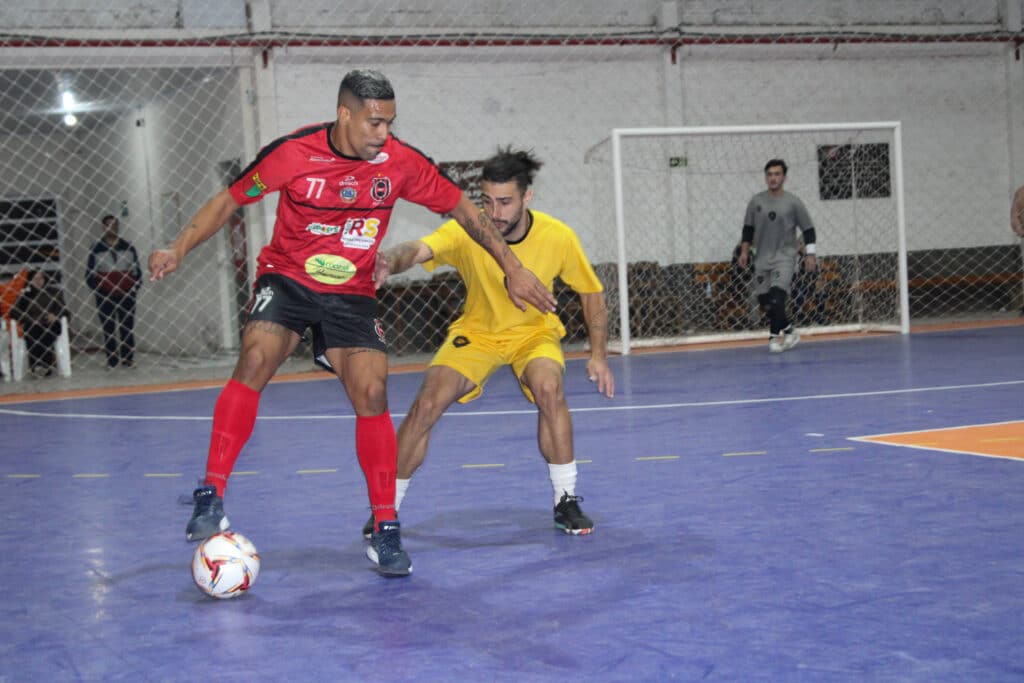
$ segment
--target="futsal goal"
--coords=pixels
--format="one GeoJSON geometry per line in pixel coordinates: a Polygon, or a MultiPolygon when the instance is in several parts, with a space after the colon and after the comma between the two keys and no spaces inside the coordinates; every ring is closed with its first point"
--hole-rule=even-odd
{"type": "Polygon", "coordinates": [[[789,300],[790,314],[803,333],[870,331],[908,332],[909,324],[906,231],[904,216],[900,122],[869,122],[786,125],[653,128],[619,128],[585,155],[595,193],[594,224],[607,242],[616,244],[614,259],[596,265],[607,289],[613,338],[620,339],[623,354],[633,347],[764,337],[768,326],[751,288],[752,269],[741,269],[735,262],[746,207],[752,195],[765,189],[763,169],[769,159],[783,159],[788,166],[785,189],[804,200],[817,233],[818,272],[806,273],[798,266],[789,300]]]}

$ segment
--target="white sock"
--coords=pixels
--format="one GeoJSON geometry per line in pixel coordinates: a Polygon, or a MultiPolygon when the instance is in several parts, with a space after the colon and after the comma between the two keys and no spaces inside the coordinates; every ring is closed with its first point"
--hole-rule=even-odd
{"type": "Polygon", "coordinates": [[[407,491],[411,479],[404,479],[396,478],[395,512],[398,512],[402,501],[407,491]]]}
{"type": "Polygon", "coordinates": [[[577,466],[575,460],[565,464],[548,464],[550,480],[553,488],[555,506],[559,503],[563,493],[574,497],[577,478],[577,466]]]}

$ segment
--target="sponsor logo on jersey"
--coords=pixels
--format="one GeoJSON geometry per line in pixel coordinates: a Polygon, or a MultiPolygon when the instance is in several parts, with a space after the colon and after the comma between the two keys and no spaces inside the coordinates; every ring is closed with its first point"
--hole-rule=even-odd
{"type": "Polygon", "coordinates": [[[346,203],[351,203],[355,201],[357,197],[357,189],[350,187],[343,187],[340,191],[339,195],[342,201],[346,203]]]}
{"type": "Polygon", "coordinates": [[[457,335],[452,341],[453,347],[460,348],[466,346],[470,344],[470,340],[466,337],[461,335],[457,335]]]}
{"type": "Polygon", "coordinates": [[[313,162],[332,163],[336,160],[331,157],[326,157],[317,155],[313,155],[309,157],[309,161],[313,162]]]}
{"type": "Polygon", "coordinates": [[[769,219],[773,221],[776,219],[777,215],[775,211],[770,211],[768,214],[769,219]]]}
{"type": "Polygon", "coordinates": [[[356,266],[350,261],[338,255],[328,254],[317,254],[307,259],[305,263],[305,271],[313,279],[321,283],[331,285],[343,284],[351,279],[357,271],[356,266]]]}
{"type": "Polygon", "coordinates": [[[341,242],[347,247],[365,250],[369,250],[375,245],[377,237],[380,231],[380,218],[352,218],[347,220],[342,231],[341,242]]]}
{"type": "Polygon", "coordinates": [[[358,186],[358,180],[353,176],[349,175],[344,177],[343,179],[339,181],[339,186],[358,186]]]}
{"type": "Polygon", "coordinates": [[[318,223],[312,223],[306,226],[306,231],[307,231],[315,235],[326,236],[338,234],[342,230],[341,226],[318,223]]]}
{"type": "Polygon", "coordinates": [[[390,196],[391,192],[391,181],[389,177],[377,176],[372,180],[371,189],[371,197],[377,202],[382,202],[390,196]]]}
{"type": "Polygon", "coordinates": [[[374,323],[374,330],[378,338],[382,343],[386,343],[386,340],[384,330],[382,323],[380,319],[375,319],[374,323]]]}
{"type": "Polygon", "coordinates": [[[267,190],[267,186],[261,181],[259,173],[257,172],[250,177],[254,184],[250,189],[245,192],[245,195],[254,198],[259,196],[267,190]]]}
{"type": "Polygon", "coordinates": [[[389,154],[386,152],[380,151],[376,157],[367,163],[374,164],[382,164],[389,160],[389,154]]]}

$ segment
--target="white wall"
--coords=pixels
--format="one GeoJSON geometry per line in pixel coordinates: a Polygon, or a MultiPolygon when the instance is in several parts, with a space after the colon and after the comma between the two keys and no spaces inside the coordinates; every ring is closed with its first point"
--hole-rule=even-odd
{"type": "MultiPolygon", "coordinates": [[[[1004,47],[988,45],[946,49],[939,54],[910,47],[890,47],[880,57],[875,47],[712,47],[680,50],[678,65],[666,65],[658,50],[583,54],[573,49],[549,52],[546,60],[538,60],[534,50],[503,51],[499,61],[488,50],[426,51],[422,60],[394,57],[368,62],[365,55],[338,53],[310,66],[307,53],[277,63],[277,103],[282,132],[332,115],[337,83],[348,68],[375,66],[386,72],[397,88],[399,117],[396,132],[440,161],[479,159],[506,142],[534,148],[547,163],[539,175],[534,206],[557,215],[578,229],[593,261],[614,259],[610,196],[611,188],[584,161],[587,151],[607,137],[613,127],[682,126],[842,122],[891,120],[902,121],[909,249],[922,249],[1007,244],[1012,240],[1005,223],[1011,164],[1008,121],[1009,91],[1004,47]],[[679,83],[682,118],[670,121],[665,96],[671,78],[679,83]]],[[[678,216],[680,226],[700,220],[701,231],[674,240],[648,241],[634,256],[668,261],[713,258],[691,240],[705,240],[710,227],[719,259],[727,256],[738,235],[745,199],[762,188],[761,167],[767,156],[752,163],[748,184],[722,203],[737,205],[708,225],[707,216],[678,216]]],[[[407,239],[430,229],[435,221],[420,212],[401,211],[388,239],[407,239]]],[[[813,212],[817,194],[815,168],[792,170],[788,189],[805,198],[813,212]]],[[[829,231],[818,230],[823,253],[829,253],[829,231]]],[[[836,235],[833,253],[852,250],[836,235]]]]}

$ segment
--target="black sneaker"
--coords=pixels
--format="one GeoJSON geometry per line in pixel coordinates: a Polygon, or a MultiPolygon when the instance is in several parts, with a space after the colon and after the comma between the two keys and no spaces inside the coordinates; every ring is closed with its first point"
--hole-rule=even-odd
{"type": "Polygon", "coordinates": [[[374,529],[375,518],[372,512],[364,525],[362,529],[362,534],[365,540],[371,540],[374,529]]]}
{"type": "Polygon", "coordinates": [[[556,527],[571,535],[584,535],[592,533],[594,529],[594,525],[591,519],[582,512],[578,503],[584,499],[580,496],[573,496],[564,492],[559,502],[554,508],[554,522],[556,527]]]}
{"type": "Polygon", "coordinates": [[[216,494],[216,488],[212,486],[203,486],[194,490],[193,495],[193,514],[186,527],[186,540],[190,542],[200,541],[228,529],[230,525],[223,509],[223,499],[216,494]]]}
{"type": "Polygon", "coordinates": [[[367,557],[376,564],[376,570],[381,574],[388,577],[406,576],[412,573],[412,564],[408,554],[401,548],[400,525],[397,520],[388,520],[379,522],[377,529],[371,536],[371,542],[366,551],[367,557]]]}

